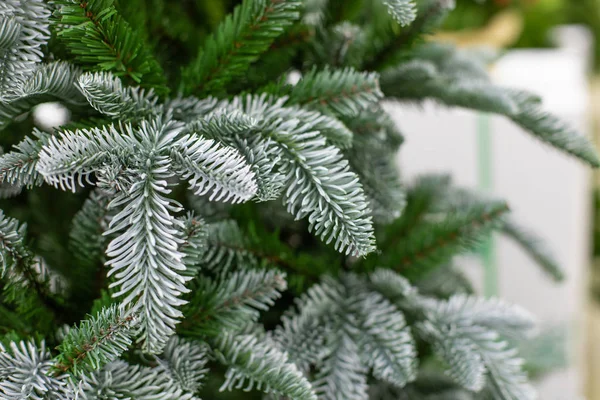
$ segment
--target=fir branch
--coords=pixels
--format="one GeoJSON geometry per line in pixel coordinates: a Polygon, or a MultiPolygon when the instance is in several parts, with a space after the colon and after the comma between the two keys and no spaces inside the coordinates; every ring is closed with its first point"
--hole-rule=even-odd
{"type": "Polygon", "coordinates": [[[218,273],[223,273],[237,269],[275,267],[286,272],[289,278],[290,287],[294,283],[294,288],[298,289],[306,283],[315,283],[323,272],[323,268],[317,268],[317,264],[329,264],[335,261],[324,260],[316,263],[314,255],[298,253],[280,239],[278,232],[269,232],[253,223],[243,231],[234,220],[227,219],[208,224],[207,249],[202,264],[212,271],[218,273]]]}
{"type": "Polygon", "coordinates": [[[555,116],[542,110],[539,98],[529,93],[498,87],[490,83],[481,64],[468,58],[465,54],[454,49],[441,46],[426,46],[420,53],[421,57],[386,70],[381,74],[381,82],[386,95],[402,101],[422,101],[430,98],[444,105],[462,107],[505,115],[535,137],[559,150],[576,157],[594,167],[600,166],[600,158],[591,142],[555,116]]]}
{"type": "Polygon", "coordinates": [[[538,236],[517,224],[511,220],[507,220],[502,227],[502,232],[517,243],[527,254],[535,260],[537,264],[541,266],[545,272],[557,282],[563,281],[565,278],[564,271],[545,244],[538,236]]]}
{"type": "Polygon", "coordinates": [[[389,63],[398,57],[398,52],[402,52],[405,49],[410,49],[418,39],[436,27],[445,17],[450,10],[454,8],[455,0],[425,0],[418,3],[417,17],[413,22],[398,35],[394,34],[391,38],[386,38],[385,42],[382,46],[378,46],[376,54],[371,59],[366,61],[363,66],[363,70],[377,71],[389,65],[389,63]]]}
{"type": "Polygon", "coordinates": [[[368,367],[372,367],[374,378],[391,383],[398,387],[404,387],[407,383],[415,380],[417,373],[417,363],[416,344],[408,328],[403,314],[392,304],[379,293],[368,292],[361,298],[360,307],[362,319],[362,324],[364,347],[362,351],[362,358],[368,367]]]}
{"type": "Polygon", "coordinates": [[[523,372],[523,368],[524,361],[517,357],[516,351],[508,346],[507,342],[497,341],[497,336],[493,333],[486,333],[482,332],[478,336],[473,335],[474,341],[478,346],[484,360],[488,371],[488,389],[493,393],[493,397],[503,400],[533,400],[537,398],[536,391],[530,383],[525,372],[523,372]]]}
{"type": "Polygon", "coordinates": [[[118,77],[123,76],[145,88],[152,88],[158,93],[163,94],[168,91],[162,69],[149,50],[138,31],[133,30],[129,25],[118,13],[114,5],[114,0],[56,0],[55,4],[56,8],[54,15],[56,19],[54,26],[58,37],[75,57],[76,61],[88,68],[113,72],[118,77]]]}
{"type": "Polygon", "coordinates": [[[247,238],[234,220],[224,220],[209,224],[208,228],[207,249],[204,259],[204,263],[209,269],[216,270],[227,271],[235,267],[259,266],[258,258],[262,255],[253,250],[247,238]]]}
{"type": "Polygon", "coordinates": [[[259,135],[255,134],[260,130],[258,122],[253,118],[238,111],[230,113],[216,113],[188,124],[187,129],[191,132],[196,132],[202,135],[219,141],[238,150],[249,165],[256,178],[256,199],[262,201],[273,200],[280,196],[284,183],[284,176],[276,170],[280,158],[270,141],[261,141],[259,135]]]}
{"type": "Polygon", "coordinates": [[[415,182],[407,188],[406,197],[406,206],[401,217],[386,227],[384,237],[380,239],[379,243],[381,249],[387,250],[393,248],[413,229],[429,214],[434,210],[441,197],[446,195],[450,184],[450,177],[443,175],[425,175],[417,178],[415,182]]]}
{"type": "Polygon", "coordinates": [[[33,341],[10,342],[8,349],[0,342],[0,392],[8,399],[25,399],[42,400],[50,398],[68,399],[71,392],[63,375],[56,377],[51,374],[52,361],[50,352],[46,348],[44,340],[38,346],[33,341]]]}
{"type": "Polygon", "coordinates": [[[252,335],[236,335],[225,331],[216,340],[213,350],[218,361],[230,367],[226,374],[226,379],[220,390],[242,388],[249,390],[256,387],[267,393],[285,396],[293,400],[316,400],[317,398],[310,384],[294,364],[288,362],[286,354],[281,352],[266,342],[262,342],[252,335]]]}
{"type": "Polygon", "coordinates": [[[0,59],[0,104],[20,96],[21,88],[25,80],[27,80],[41,61],[43,54],[41,49],[46,43],[50,36],[48,26],[50,13],[47,5],[41,0],[22,1],[18,0],[6,0],[0,7],[0,51],[2,55],[0,59]]]}
{"type": "Polygon", "coordinates": [[[474,81],[470,79],[461,79],[441,74],[433,63],[417,59],[383,71],[381,75],[381,84],[386,95],[401,101],[420,102],[428,99],[432,99],[444,105],[456,107],[462,107],[487,112],[511,115],[517,111],[517,106],[509,93],[503,88],[497,87],[487,82],[474,81]]]}
{"type": "Polygon", "coordinates": [[[15,302],[19,305],[22,315],[31,314],[32,317],[37,315],[46,307],[54,314],[60,315],[62,311],[59,299],[52,293],[49,283],[49,277],[43,261],[36,257],[25,245],[26,225],[6,216],[0,210],[0,276],[8,281],[4,288],[6,299],[10,302],[15,302]],[[36,294],[31,298],[30,293],[36,294]]]}
{"type": "Polygon", "coordinates": [[[512,91],[513,99],[518,106],[518,110],[507,116],[513,120],[513,121],[535,137],[566,153],[576,157],[595,168],[600,167],[600,158],[593,144],[587,138],[554,115],[542,110],[536,98],[532,100],[532,96],[528,93],[512,91]]]}
{"type": "Polygon", "coordinates": [[[469,390],[478,392],[482,390],[486,381],[485,375],[487,370],[484,361],[475,344],[469,339],[464,337],[463,334],[455,329],[437,326],[429,322],[423,322],[416,325],[419,335],[428,342],[432,344],[434,351],[444,360],[448,367],[446,372],[456,383],[469,390]]]}
{"type": "Polygon", "coordinates": [[[364,193],[355,174],[350,171],[347,162],[336,148],[326,145],[325,139],[312,129],[323,120],[320,114],[293,107],[282,107],[284,99],[275,102],[264,95],[258,97],[236,98],[228,105],[228,109],[239,110],[250,116],[264,121],[261,131],[265,136],[264,140],[271,140],[278,149],[282,160],[281,167],[286,176],[286,187],[284,198],[289,213],[300,219],[308,216],[309,229],[327,243],[334,242],[334,249],[347,254],[364,255],[374,250],[372,224],[364,193]]]}
{"type": "Polygon", "coordinates": [[[183,334],[197,336],[215,336],[224,329],[235,331],[249,322],[256,322],[259,316],[259,312],[267,310],[287,287],[284,274],[280,272],[271,270],[246,270],[232,273],[217,281],[204,277],[199,277],[196,285],[193,289],[188,303],[183,310],[186,317],[180,326],[179,331],[183,334]]]}
{"type": "Polygon", "coordinates": [[[222,92],[232,80],[244,75],[250,65],[258,59],[262,53],[268,50],[275,39],[289,26],[299,18],[300,2],[296,0],[244,0],[225,21],[221,23],[214,34],[208,37],[195,60],[183,70],[184,89],[187,93],[206,94],[213,94],[222,92]]]}
{"type": "Polygon", "coordinates": [[[182,242],[178,250],[184,255],[183,262],[186,267],[185,276],[196,276],[204,262],[205,255],[208,248],[207,242],[208,234],[208,226],[202,219],[195,216],[192,212],[188,212],[186,216],[181,219],[183,227],[182,242]]]}
{"type": "Polygon", "coordinates": [[[216,98],[209,96],[205,98],[201,99],[192,96],[188,97],[183,97],[179,96],[169,100],[165,104],[165,108],[171,112],[174,119],[188,123],[194,122],[209,115],[214,112],[219,102],[216,98]]]}
{"type": "Polygon", "coordinates": [[[103,397],[108,393],[115,398],[150,399],[164,399],[197,400],[192,394],[184,392],[178,383],[173,380],[169,374],[165,374],[161,367],[151,368],[138,365],[130,365],[124,361],[118,360],[106,365],[100,370],[93,373],[89,376],[84,375],[80,385],[72,391],[83,400],[96,400],[103,397]]]}
{"type": "Polygon", "coordinates": [[[417,13],[416,6],[413,0],[388,0],[383,2],[387,7],[389,12],[400,25],[404,26],[408,25],[414,21],[417,17],[417,13]]]}
{"type": "Polygon", "coordinates": [[[327,400],[335,400],[341,398],[346,399],[359,400],[368,398],[367,391],[368,389],[366,375],[367,369],[362,362],[359,356],[359,350],[355,342],[346,331],[342,331],[336,337],[335,341],[327,346],[314,383],[315,390],[320,398],[327,400]]]}
{"type": "Polygon", "coordinates": [[[155,358],[158,364],[157,368],[164,370],[178,386],[184,391],[192,394],[196,394],[202,385],[205,375],[209,371],[204,367],[208,361],[207,353],[209,348],[204,344],[188,340],[173,336],[166,344],[163,354],[159,357],[155,358]]]}
{"type": "Polygon", "coordinates": [[[343,123],[356,135],[356,139],[360,141],[360,136],[364,136],[367,142],[371,142],[371,138],[376,138],[381,142],[381,146],[385,146],[388,151],[398,151],[401,145],[404,141],[404,137],[398,128],[397,124],[383,108],[379,107],[373,107],[369,109],[361,111],[361,113],[355,117],[349,118],[342,118],[343,123]]]}
{"type": "Polygon", "coordinates": [[[97,73],[85,73],[80,76],[77,81],[77,87],[85,97],[91,106],[98,111],[110,117],[118,117],[122,118],[141,117],[160,113],[161,109],[157,104],[158,98],[154,93],[153,89],[146,91],[138,87],[123,87],[121,80],[109,72],[99,72],[97,73]]]}
{"type": "Polygon", "coordinates": [[[28,188],[39,186],[43,183],[43,178],[36,170],[37,163],[39,159],[39,153],[44,145],[48,142],[50,135],[35,128],[33,134],[35,138],[27,137],[18,144],[14,146],[15,150],[0,156],[0,182],[20,187],[24,186],[28,188]]]}
{"type": "Polygon", "coordinates": [[[310,365],[316,364],[321,360],[326,338],[331,334],[335,332],[332,326],[340,306],[344,301],[344,288],[338,281],[326,276],[321,282],[311,286],[296,302],[297,312],[285,314],[282,318],[282,324],[276,328],[273,337],[274,341],[285,351],[289,354],[290,359],[304,371],[308,370],[310,365]]]}
{"type": "Polygon", "coordinates": [[[311,44],[311,52],[310,56],[315,65],[320,66],[340,67],[344,66],[354,68],[359,68],[362,62],[369,45],[367,36],[364,27],[345,21],[327,29],[318,29],[316,35],[311,44]]]}
{"type": "Polygon", "coordinates": [[[132,134],[131,127],[127,127],[129,135],[122,135],[113,124],[99,128],[81,129],[74,131],[65,130],[58,136],[52,136],[40,152],[40,158],[38,162],[37,169],[44,177],[47,183],[63,190],[70,190],[74,192],[78,186],[83,186],[84,182],[91,183],[90,175],[99,168],[111,157],[121,157],[125,151],[131,150],[134,144],[132,134]]]}
{"type": "MultiPolygon", "coordinates": [[[[425,337],[434,340],[434,348],[446,350],[439,354],[445,357],[451,368],[451,374],[473,390],[481,390],[484,381],[479,374],[473,375],[472,368],[478,364],[474,360],[479,358],[485,367],[487,384],[495,393],[494,397],[508,400],[527,399],[535,399],[535,393],[522,369],[522,360],[516,358],[516,351],[509,348],[507,343],[500,339],[498,331],[512,335],[516,332],[530,329],[532,325],[530,317],[517,308],[510,308],[505,303],[471,299],[464,296],[456,296],[447,301],[437,302],[429,299],[421,303],[426,316],[426,322],[417,326],[420,331],[426,330],[425,337]],[[449,350],[460,344],[464,348],[462,352],[449,350]],[[439,332],[433,337],[427,335],[435,330],[439,332]],[[458,339],[461,343],[451,342],[458,339]],[[473,380],[468,380],[469,375],[473,380]]],[[[483,372],[480,365],[478,371],[483,372]]]]}
{"type": "Polygon", "coordinates": [[[69,249],[77,262],[77,269],[82,275],[77,281],[79,284],[78,290],[82,290],[86,283],[92,279],[101,263],[108,239],[102,234],[107,230],[111,214],[108,209],[110,198],[109,194],[100,189],[95,189],[85,201],[82,207],[73,218],[71,230],[69,236],[69,249]]]}
{"type": "Polygon", "coordinates": [[[389,224],[399,218],[406,204],[406,192],[400,181],[394,153],[390,152],[388,144],[376,136],[358,136],[353,147],[346,153],[352,168],[360,178],[362,184],[369,201],[374,221],[380,223],[389,224]]]}
{"type": "Polygon", "coordinates": [[[401,309],[409,312],[421,320],[414,325],[418,334],[432,345],[437,354],[443,358],[448,365],[450,376],[467,389],[477,391],[482,389],[484,385],[491,386],[495,392],[494,398],[510,400],[535,398],[534,392],[521,368],[523,362],[516,357],[516,352],[508,347],[507,343],[500,339],[499,333],[516,337],[530,331],[533,325],[530,315],[518,307],[509,305],[497,300],[486,300],[457,294],[445,302],[420,296],[405,278],[390,270],[380,269],[370,276],[370,286],[401,309]]]}
{"type": "Polygon", "coordinates": [[[135,317],[127,312],[124,308],[114,305],[110,307],[102,309],[99,313],[82,321],[79,326],[71,328],[62,342],[58,347],[59,354],[54,361],[53,369],[58,373],[68,373],[74,376],[100,369],[104,365],[117,359],[131,344],[132,328],[135,323],[135,317]]]}
{"type": "Polygon", "coordinates": [[[198,196],[209,194],[209,200],[237,203],[249,200],[256,194],[257,188],[254,174],[245,160],[235,149],[223,146],[211,139],[204,139],[194,134],[184,136],[171,146],[170,155],[176,173],[184,179],[189,179],[190,189],[198,196]]]}
{"type": "MultiPolygon", "coordinates": [[[[501,232],[513,240],[549,275],[557,281],[564,279],[564,274],[561,267],[553,257],[551,251],[546,246],[542,239],[527,229],[521,226],[511,219],[505,219],[500,228],[501,232]]],[[[437,208],[443,211],[451,211],[471,206],[474,204],[491,204],[496,201],[471,190],[458,187],[452,187],[446,193],[442,201],[438,201],[437,208]]]]}
{"type": "Polygon", "coordinates": [[[126,192],[119,192],[108,208],[120,210],[110,222],[109,229],[105,234],[119,233],[109,244],[106,253],[109,258],[106,265],[110,267],[109,276],[114,275],[115,280],[109,287],[117,287],[114,297],[124,296],[123,304],[132,304],[131,312],[140,314],[140,322],[136,328],[145,351],[157,354],[164,346],[169,336],[174,332],[175,326],[182,314],[177,308],[186,303],[179,297],[189,290],[183,285],[191,278],[181,275],[186,268],[182,261],[183,255],[178,249],[181,244],[181,223],[170,214],[180,208],[166,196],[169,192],[167,180],[169,172],[167,168],[167,157],[160,152],[181,132],[181,125],[172,122],[164,123],[158,120],[151,123],[143,123],[139,133],[142,146],[148,150],[145,162],[137,173],[138,178],[126,192]]]}
{"type": "Polygon", "coordinates": [[[73,84],[81,72],[78,68],[68,63],[62,61],[58,61],[47,64],[38,66],[35,70],[22,81],[17,94],[6,101],[0,101],[0,129],[3,129],[17,117],[22,114],[30,111],[35,106],[44,102],[54,101],[59,100],[70,105],[81,106],[85,104],[85,100],[77,90],[73,84]]]}
{"type": "Polygon", "coordinates": [[[304,75],[300,81],[289,90],[289,104],[300,104],[324,113],[332,113],[336,115],[348,117],[355,116],[362,110],[368,108],[379,101],[383,96],[379,87],[378,74],[374,73],[359,72],[349,68],[338,70],[331,70],[327,68],[322,70],[313,69],[304,75]]]}
{"type": "Polygon", "coordinates": [[[499,299],[484,299],[472,296],[457,294],[452,296],[448,300],[441,302],[431,302],[427,305],[423,304],[427,311],[433,314],[436,320],[448,325],[457,326],[478,325],[494,331],[505,336],[517,338],[527,337],[531,333],[535,326],[534,317],[530,313],[518,306],[509,304],[499,299]]]}
{"type": "Polygon", "coordinates": [[[3,199],[11,198],[17,196],[21,193],[22,193],[23,187],[19,185],[16,185],[0,183],[0,198],[3,199]]]}
{"type": "Polygon", "coordinates": [[[374,260],[371,264],[384,265],[393,265],[395,269],[403,271],[403,274],[415,279],[416,276],[422,276],[430,270],[447,262],[454,256],[466,252],[475,250],[481,243],[482,239],[494,229],[500,227],[502,219],[508,208],[505,203],[497,203],[492,205],[477,205],[468,209],[451,213],[439,222],[423,222],[412,230],[399,242],[378,260],[374,260]]]}

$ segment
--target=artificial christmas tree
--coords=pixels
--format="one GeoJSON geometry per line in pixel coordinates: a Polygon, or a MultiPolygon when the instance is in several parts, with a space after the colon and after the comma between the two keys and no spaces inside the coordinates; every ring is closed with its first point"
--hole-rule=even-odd
{"type": "Polygon", "coordinates": [[[79,0],[10,0],[0,3],[0,124],[5,154],[0,157],[3,201],[0,228],[2,263],[0,393],[6,399],[172,399],[215,398],[217,390],[233,390],[228,398],[351,399],[532,399],[536,397],[512,343],[533,331],[533,318],[520,307],[477,297],[453,263],[454,256],[474,251],[495,230],[515,238],[555,280],[562,272],[535,237],[508,217],[508,204],[453,186],[446,176],[426,176],[409,185],[401,184],[393,161],[403,137],[380,105],[384,99],[416,103],[427,101],[503,114],[545,142],[596,167],[600,160],[587,140],[541,109],[536,95],[492,85],[486,75],[487,54],[462,51],[422,40],[453,6],[448,0],[306,0],[243,0],[238,6],[227,2],[79,0]],[[31,110],[46,101],[59,101],[71,111],[71,121],[49,132],[32,126],[31,110]],[[214,27],[213,21],[232,7],[232,13],[214,27]]]}

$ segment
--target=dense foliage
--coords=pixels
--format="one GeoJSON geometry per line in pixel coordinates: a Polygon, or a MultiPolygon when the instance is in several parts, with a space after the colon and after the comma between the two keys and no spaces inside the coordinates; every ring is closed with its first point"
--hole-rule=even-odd
{"type": "Polygon", "coordinates": [[[504,115],[547,144],[597,168],[600,160],[588,141],[542,108],[536,95],[493,85],[485,73],[488,56],[422,40],[453,7],[449,0],[244,0],[237,4],[217,1],[105,0],[5,0],[0,3],[0,141],[5,151],[0,157],[1,201],[0,392],[3,399],[175,399],[214,398],[219,389],[237,398],[336,399],[482,399],[526,400],[536,398],[513,344],[532,333],[533,317],[517,306],[475,296],[455,262],[455,256],[476,251],[494,230],[514,238],[555,280],[563,277],[560,269],[534,235],[510,219],[508,204],[454,186],[446,176],[425,176],[412,183],[401,183],[394,159],[404,139],[381,104],[385,100],[420,104],[425,101],[504,115]],[[55,100],[71,111],[70,122],[49,131],[35,121],[36,105],[55,100]]]}

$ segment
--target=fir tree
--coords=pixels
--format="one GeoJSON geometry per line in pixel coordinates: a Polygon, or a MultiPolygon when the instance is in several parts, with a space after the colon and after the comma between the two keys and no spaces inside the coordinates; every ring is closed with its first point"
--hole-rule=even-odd
{"type": "Polygon", "coordinates": [[[158,0],[4,0],[0,5],[0,122],[2,210],[0,214],[0,392],[5,399],[213,399],[216,390],[233,390],[232,398],[331,399],[469,399],[528,400],[536,397],[513,343],[531,334],[535,321],[525,310],[497,299],[478,298],[454,264],[455,256],[476,251],[491,233],[500,232],[516,240],[554,280],[563,278],[560,268],[534,234],[509,217],[509,205],[454,186],[447,176],[425,176],[410,184],[401,181],[393,159],[404,138],[382,106],[383,101],[419,103],[426,101],[504,115],[545,143],[596,168],[600,160],[589,142],[544,109],[535,95],[494,85],[487,76],[486,57],[420,39],[436,28],[453,6],[448,0],[265,0],[173,2],[158,0]],[[49,132],[33,126],[32,116],[38,103],[60,101],[72,114],[69,122],[49,132]]]}

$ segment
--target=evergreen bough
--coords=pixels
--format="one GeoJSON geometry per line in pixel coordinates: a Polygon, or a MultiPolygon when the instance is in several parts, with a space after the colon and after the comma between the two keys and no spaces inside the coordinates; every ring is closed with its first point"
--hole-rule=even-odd
{"type": "Polygon", "coordinates": [[[412,184],[400,181],[394,159],[404,139],[382,105],[385,100],[420,104],[425,101],[504,115],[549,145],[597,168],[600,160],[590,143],[554,116],[546,113],[535,95],[494,85],[487,76],[487,56],[421,40],[453,8],[450,0],[264,0],[176,2],[141,0],[5,0],[0,5],[0,179],[3,210],[0,215],[0,394],[6,399],[213,399],[215,390],[246,390],[238,398],[330,399],[470,399],[527,400],[536,397],[512,342],[530,336],[535,322],[526,311],[497,299],[478,298],[455,265],[456,255],[474,252],[495,231],[513,238],[553,279],[562,280],[563,272],[536,235],[509,217],[509,205],[454,186],[447,176],[423,176],[412,184]],[[55,100],[70,110],[71,120],[49,132],[31,125],[36,105],[55,100]]]}

